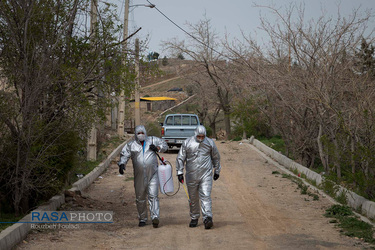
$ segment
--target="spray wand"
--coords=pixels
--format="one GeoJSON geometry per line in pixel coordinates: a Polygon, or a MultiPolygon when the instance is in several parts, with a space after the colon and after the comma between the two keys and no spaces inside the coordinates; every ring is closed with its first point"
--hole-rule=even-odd
{"type": "Polygon", "coordinates": [[[182,185],[184,189],[188,199],[189,205],[191,205],[191,203],[187,190],[185,186],[184,180],[182,180],[182,185]]]}

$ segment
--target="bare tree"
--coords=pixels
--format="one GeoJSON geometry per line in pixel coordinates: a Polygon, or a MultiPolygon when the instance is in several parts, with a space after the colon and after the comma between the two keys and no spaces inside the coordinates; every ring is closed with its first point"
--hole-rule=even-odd
{"type": "Polygon", "coordinates": [[[358,51],[364,36],[366,41],[373,42],[372,32],[366,37],[367,26],[372,17],[370,13],[354,10],[351,16],[343,17],[339,14],[336,19],[326,18],[323,14],[319,19],[306,21],[303,7],[291,6],[283,12],[277,8],[259,6],[267,9],[277,18],[276,22],[262,18],[262,28],[268,36],[270,44],[266,47],[260,47],[252,37],[244,37],[246,42],[231,48],[232,53],[238,63],[242,64],[249,75],[248,88],[252,89],[252,95],[267,99],[267,105],[258,106],[267,116],[273,128],[282,135],[291,156],[307,166],[312,167],[317,156],[327,172],[332,171],[340,179],[344,177],[348,180],[354,176],[349,173],[354,173],[358,170],[370,179],[369,173],[373,173],[370,167],[374,159],[369,156],[369,152],[374,152],[374,92],[370,87],[374,81],[368,74],[360,71],[361,63],[358,63],[358,51]]]}
{"type": "Polygon", "coordinates": [[[196,110],[202,124],[206,124],[210,127],[212,132],[212,136],[216,137],[216,124],[223,121],[219,116],[221,109],[221,104],[218,102],[215,90],[211,85],[206,82],[210,81],[204,73],[200,71],[200,67],[193,67],[194,73],[186,74],[184,78],[188,79],[194,83],[194,91],[200,104],[196,110]]]}
{"type": "MultiPolygon", "coordinates": [[[[220,105],[220,109],[224,112],[224,120],[227,136],[230,136],[231,132],[231,124],[230,120],[232,95],[232,90],[234,86],[235,77],[233,77],[234,71],[230,65],[228,65],[222,53],[218,53],[220,45],[220,41],[216,33],[211,26],[210,20],[206,18],[195,24],[188,24],[191,36],[187,38],[186,43],[175,40],[165,42],[165,47],[177,54],[185,54],[196,62],[196,70],[203,75],[207,79],[203,81],[198,79],[195,81],[200,83],[201,92],[204,92],[212,90],[215,94],[215,98],[220,105]]],[[[221,110],[214,109],[216,113],[221,110]]]]}

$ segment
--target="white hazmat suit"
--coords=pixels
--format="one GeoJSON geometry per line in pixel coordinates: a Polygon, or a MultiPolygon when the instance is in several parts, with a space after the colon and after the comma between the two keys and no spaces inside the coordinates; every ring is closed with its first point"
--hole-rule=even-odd
{"type": "Polygon", "coordinates": [[[138,217],[140,222],[140,226],[145,224],[147,220],[147,208],[146,199],[148,194],[148,201],[150,209],[151,219],[154,225],[155,218],[159,223],[159,210],[158,187],[159,186],[157,169],[158,167],[158,162],[156,154],[150,149],[150,145],[153,144],[159,148],[159,152],[165,152],[168,148],[167,143],[162,139],[152,136],[147,136],[145,126],[140,125],[135,127],[135,138],[124,146],[121,152],[120,159],[118,163],[119,167],[122,164],[126,165],[126,164],[131,157],[134,171],[134,185],[136,197],[136,202],[138,213],[138,217]],[[144,136],[140,133],[143,132],[144,136]]]}
{"type": "MultiPolygon", "coordinates": [[[[213,183],[212,178],[214,172],[215,176],[219,177],[221,168],[220,161],[220,156],[217,148],[213,140],[206,137],[206,131],[204,126],[199,125],[195,131],[195,135],[185,140],[182,145],[178,154],[176,162],[177,175],[182,175],[183,173],[185,162],[186,164],[186,175],[185,173],[186,182],[190,199],[190,213],[191,219],[197,223],[200,216],[200,210],[202,211],[202,215],[206,227],[206,219],[210,219],[212,224],[212,207],[211,192],[213,183]],[[197,138],[197,135],[205,135],[203,140],[197,138]],[[201,204],[199,209],[199,199],[201,204]]],[[[190,225],[191,227],[195,227],[196,225],[190,225]]]]}

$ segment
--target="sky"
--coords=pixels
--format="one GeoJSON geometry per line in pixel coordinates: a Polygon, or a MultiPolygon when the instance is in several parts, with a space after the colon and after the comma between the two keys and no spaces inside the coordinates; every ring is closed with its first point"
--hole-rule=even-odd
{"type": "MultiPolygon", "coordinates": [[[[255,7],[255,5],[272,5],[278,8],[284,8],[292,3],[300,4],[304,4],[305,8],[305,14],[308,19],[312,18],[316,19],[322,15],[336,17],[338,9],[342,16],[349,16],[353,10],[359,8],[363,11],[370,10],[375,14],[375,0],[272,0],[181,0],[148,0],[152,3],[162,12],[174,22],[183,28],[187,30],[186,22],[194,24],[203,19],[205,14],[210,21],[216,32],[223,38],[226,32],[231,37],[241,38],[241,29],[247,34],[251,34],[262,40],[260,28],[260,15],[264,16],[271,20],[273,15],[265,8],[255,7]]],[[[130,7],[129,20],[129,35],[140,27],[143,28],[137,33],[137,37],[142,40],[149,36],[148,51],[156,51],[162,56],[168,52],[162,50],[162,42],[174,38],[181,40],[186,39],[186,34],[177,27],[155,9],[142,6],[130,7]]],[[[117,5],[121,20],[123,20],[125,0],[106,0],[117,5]]],[[[130,6],[149,4],[146,0],[130,0],[130,6]]],[[[371,22],[369,29],[375,29],[375,23],[371,22]]]]}

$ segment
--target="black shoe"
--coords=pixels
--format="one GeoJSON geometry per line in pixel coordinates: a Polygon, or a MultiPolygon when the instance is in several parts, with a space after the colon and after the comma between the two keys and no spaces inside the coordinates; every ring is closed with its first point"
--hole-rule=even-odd
{"type": "Polygon", "coordinates": [[[159,219],[158,218],[154,218],[152,221],[152,224],[154,228],[158,228],[159,223],[159,219]]]}
{"type": "Polygon", "coordinates": [[[189,224],[189,227],[197,227],[198,221],[198,219],[196,219],[194,220],[193,218],[189,224]]]}
{"type": "Polygon", "coordinates": [[[207,217],[204,221],[205,229],[209,229],[213,226],[213,222],[211,217],[207,217]]]}
{"type": "Polygon", "coordinates": [[[142,221],[139,222],[139,227],[143,227],[146,226],[146,222],[142,221]]]}

